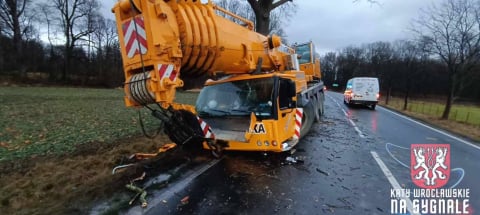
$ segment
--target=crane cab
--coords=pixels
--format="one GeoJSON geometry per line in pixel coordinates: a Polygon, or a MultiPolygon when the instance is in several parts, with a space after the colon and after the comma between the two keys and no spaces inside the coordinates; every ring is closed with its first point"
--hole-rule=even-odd
{"type": "Polygon", "coordinates": [[[299,135],[299,130],[295,128],[297,115],[297,107],[296,103],[297,91],[296,84],[292,79],[294,75],[271,73],[273,74],[251,75],[245,75],[233,76],[222,80],[206,82],[207,84],[200,93],[196,103],[196,111],[198,116],[209,125],[216,139],[228,141],[228,145],[227,150],[272,151],[279,152],[289,150],[298,142],[299,136],[295,136],[296,131],[299,135]]]}
{"type": "Polygon", "coordinates": [[[318,55],[315,51],[315,46],[312,41],[307,43],[305,43],[298,45],[295,46],[295,51],[298,56],[299,66],[300,64],[300,70],[305,72],[306,75],[310,75],[314,77],[314,79],[321,79],[321,74],[320,61],[318,55]]]}

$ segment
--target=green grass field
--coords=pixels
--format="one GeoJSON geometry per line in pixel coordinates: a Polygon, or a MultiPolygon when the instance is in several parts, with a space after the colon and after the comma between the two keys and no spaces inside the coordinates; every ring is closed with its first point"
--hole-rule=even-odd
{"type": "MultiPolygon", "coordinates": [[[[138,117],[137,109],[125,107],[123,100],[123,89],[117,89],[55,88],[51,87],[0,87],[0,161],[25,158],[33,156],[54,154],[53,155],[68,153],[74,151],[78,145],[98,142],[111,143],[118,139],[137,135],[141,135],[138,117]]],[[[147,129],[156,129],[160,123],[151,116],[147,110],[140,109],[147,129]]],[[[182,103],[193,104],[198,94],[185,92],[187,93],[177,93],[177,101],[182,103]]]]}
{"type": "MultiPolygon", "coordinates": [[[[454,104],[450,112],[449,116],[449,120],[460,122],[476,126],[480,126],[480,107],[471,105],[470,106],[464,105],[458,105],[454,104]]],[[[417,101],[413,100],[409,101],[407,109],[408,111],[423,114],[434,117],[440,117],[442,116],[445,104],[440,103],[421,101],[417,101]]],[[[403,99],[395,98],[390,100],[389,105],[396,109],[403,109],[403,99]]]]}

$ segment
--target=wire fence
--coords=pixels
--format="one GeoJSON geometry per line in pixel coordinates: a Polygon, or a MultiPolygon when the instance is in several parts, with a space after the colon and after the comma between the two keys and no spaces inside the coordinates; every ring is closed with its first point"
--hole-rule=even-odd
{"type": "MultiPolygon", "coordinates": [[[[477,126],[480,126],[480,107],[472,105],[452,105],[449,115],[448,119],[451,120],[477,126]]],[[[443,114],[445,104],[432,102],[428,102],[416,100],[409,100],[407,107],[407,110],[411,112],[418,113],[426,115],[440,118],[443,114]]],[[[389,105],[393,107],[398,109],[403,110],[404,106],[404,101],[401,99],[389,99],[389,105]]]]}

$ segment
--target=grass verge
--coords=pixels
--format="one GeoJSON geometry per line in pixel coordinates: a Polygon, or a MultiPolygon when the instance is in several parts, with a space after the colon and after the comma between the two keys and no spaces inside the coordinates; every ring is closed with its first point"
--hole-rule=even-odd
{"type": "Polygon", "coordinates": [[[444,104],[436,102],[415,100],[408,103],[407,110],[403,110],[403,99],[399,98],[390,98],[389,104],[386,106],[384,99],[380,104],[387,107],[432,124],[441,128],[463,136],[467,137],[476,141],[480,141],[480,107],[473,105],[453,105],[448,120],[441,120],[440,118],[443,112],[444,104]]]}
{"type": "MultiPolygon", "coordinates": [[[[124,185],[139,174],[135,171],[111,176],[112,168],[121,163],[124,158],[136,152],[154,153],[169,140],[165,135],[159,135],[154,139],[143,138],[139,127],[138,114],[135,109],[126,108],[123,103],[123,91],[119,89],[50,88],[32,87],[0,87],[0,148],[0,211],[4,214],[87,214],[89,208],[95,201],[110,197],[124,190],[124,185]]],[[[198,93],[177,93],[177,102],[189,104],[194,104],[198,93]]],[[[139,111],[144,117],[147,128],[154,129],[159,124],[146,110],[139,111]]],[[[155,164],[162,168],[166,166],[155,164]]]]}

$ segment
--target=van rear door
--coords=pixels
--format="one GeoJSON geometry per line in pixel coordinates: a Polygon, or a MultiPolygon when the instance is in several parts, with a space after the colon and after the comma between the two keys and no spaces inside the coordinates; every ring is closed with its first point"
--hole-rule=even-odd
{"type": "Polygon", "coordinates": [[[368,101],[377,101],[377,96],[379,89],[378,83],[378,79],[376,78],[355,78],[353,84],[353,91],[354,95],[355,95],[353,99],[355,100],[368,101]]]}

